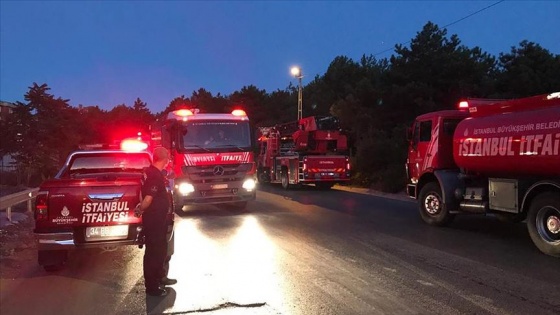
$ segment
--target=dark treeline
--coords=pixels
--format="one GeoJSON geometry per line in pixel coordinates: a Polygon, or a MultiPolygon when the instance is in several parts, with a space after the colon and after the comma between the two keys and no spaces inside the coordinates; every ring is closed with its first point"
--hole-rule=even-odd
{"type": "MultiPolygon", "coordinates": [[[[448,36],[447,31],[429,22],[417,33],[408,46],[396,45],[394,54],[390,58],[378,59],[371,55],[365,55],[358,61],[342,56],[335,57],[322,77],[317,76],[303,88],[303,116],[332,114],[339,118],[350,139],[354,173],[354,183],[392,192],[403,189],[406,180],[404,170],[406,155],[405,130],[417,115],[431,111],[455,108],[457,101],[465,97],[514,98],[554,92],[560,89],[560,55],[555,55],[535,43],[524,41],[507,53],[501,53],[496,57],[484,52],[478,47],[470,48],[462,45],[457,35],[448,36]]],[[[80,144],[110,142],[120,135],[132,135],[139,131],[148,132],[149,124],[163,117],[170,111],[183,106],[198,108],[206,112],[226,112],[239,105],[243,106],[255,126],[264,126],[296,120],[297,114],[297,87],[290,84],[286,89],[269,93],[252,85],[244,87],[230,95],[214,95],[203,88],[193,92],[190,97],[180,96],[172,100],[163,112],[153,114],[139,97],[131,107],[121,103],[108,112],[96,106],[70,106],[68,100],[51,95],[47,84],[33,84],[24,97],[25,103],[18,102],[10,118],[0,122],[2,137],[0,155],[11,154],[16,161],[18,177],[12,181],[34,186],[43,179],[54,175],[70,151],[78,148],[80,144]]]]}

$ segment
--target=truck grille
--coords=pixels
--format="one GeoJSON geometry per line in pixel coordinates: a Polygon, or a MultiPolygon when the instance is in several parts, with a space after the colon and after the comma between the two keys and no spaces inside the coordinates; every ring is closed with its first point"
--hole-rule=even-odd
{"type": "Polygon", "coordinates": [[[251,164],[224,164],[220,165],[194,166],[183,166],[182,169],[183,173],[187,175],[193,183],[203,183],[224,182],[239,181],[245,178],[246,173],[251,169],[251,164]]]}

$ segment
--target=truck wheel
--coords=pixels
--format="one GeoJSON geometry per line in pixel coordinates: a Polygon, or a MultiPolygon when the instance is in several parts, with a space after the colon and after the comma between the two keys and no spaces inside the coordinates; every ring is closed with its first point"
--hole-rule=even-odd
{"type": "Polygon", "coordinates": [[[440,185],[436,182],[427,183],[421,190],[419,197],[419,209],[422,219],[428,224],[436,226],[443,226],[449,223],[453,219],[453,215],[451,215],[444,205],[440,185]]]}
{"type": "Polygon", "coordinates": [[[67,256],[68,252],[65,250],[38,250],[38,262],[47,272],[51,272],[58,271],[62,269],[67,260],[67,256]]]}
{"type": "Polygon", "coordinates": [[[558,193],[548,192],[539,195],[532,201],[529,210],[527,220],[528,230],[532,240],[539,250],[548,255],[560,257],[560,196],[558,193]]]}
{"type": "Polygon", "coordinates": [[[282,188],[287,189],[291,188],[290,187],[288,173],[286,169],[283,169],[281,175],[281,182],[282,188]]]}

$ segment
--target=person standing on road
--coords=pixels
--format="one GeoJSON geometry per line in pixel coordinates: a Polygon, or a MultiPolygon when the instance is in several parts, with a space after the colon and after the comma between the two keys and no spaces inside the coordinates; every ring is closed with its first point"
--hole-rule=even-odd
{"type": "Polygon", "coordinates": [[[169,161],[169,154],[166,148],[158,147],[154,149],[153,158],[153,164],[144,170],[144,177],[142,187],[142,194],[143,198],[136,208],[137,213],[142,215],[143,232],[145,236],[145,252],[143,260],[143,269],[145,282],[146,294],[153,296],[165,296],[168,292],[160,286],[176,284],[177,280],[167,278],[165,273],[164,266],[167,256],[167,213],[170,205],[165,184],[165,179],[162,173],[169,161]]]}

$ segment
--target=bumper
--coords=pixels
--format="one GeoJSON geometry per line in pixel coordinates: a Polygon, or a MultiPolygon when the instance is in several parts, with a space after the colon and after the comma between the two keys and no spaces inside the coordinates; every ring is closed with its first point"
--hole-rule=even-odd
{"type": "Polygon", "coordinates": [[[142,243],[141,232],[137,230],[138,225],[130,225],[127,239],[112,240],[85,241],[84,231],[83,227],[72,232],[53,232],[43,233],[35,232],[35,237],[37,241],[38,250],[69,250],[77,248],[101,248],[111,246],[139,245],[142,243]]]}
{"type": "Polygon", "coordinates": [[[250,201],[256,199],[256,190],[249,192],[241,192],[239,191],[235,193],[229,192],[215,193],[217,192],[209,193],[203,193],[195,191],[194,193],[187,196],[183,196],[177,193],[174,201],[176,205],[184,205],[207,204],[219,204],[237,202],[250,201]]]}
{"type": "Polygon", "coordinates": [[[47,234],[35,234],[38,242],[38,250],[68,250],[78,248],[98,248],[110,246],[140,245],[138,244],[142,243],[137,239],[130,239],[114,241],[101,241],[85,243],[77,243],[73,237],[73,233],[51,233],[47,234]]]}

